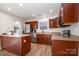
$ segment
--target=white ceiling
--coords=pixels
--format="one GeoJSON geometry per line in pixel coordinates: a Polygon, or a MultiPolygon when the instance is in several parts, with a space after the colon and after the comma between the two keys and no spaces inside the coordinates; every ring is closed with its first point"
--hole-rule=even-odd
{"type": "Polygon", "coordinates": [[[18,16],[22,18],[28,19],[37,18],[42,15],[46,16],[45,17],[49,16],[53,16],[58,15],[60,8],[61,4],[59,3],[23,3],[23,6],[21,7],[20,8],[19,3],[0,3],[0,10],[1,10],[8,13],[18,16]],[[9,11],[8,8],[9,8],[13,9],[9,11]],[[32,16],[32,14],[35,14],[35,17],[32,16]],[[50,13],[50,11],[51,10],[54,12],[50,13]]]}

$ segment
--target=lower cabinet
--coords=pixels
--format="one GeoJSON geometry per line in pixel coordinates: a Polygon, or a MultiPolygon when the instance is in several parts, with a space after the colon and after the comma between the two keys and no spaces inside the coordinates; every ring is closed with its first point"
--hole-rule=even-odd
{"type": "Polygon", "coordinates": [[[23,37],[22,40],[22,55],[24,55],[28,53],[30,51],[31,47],[31,37],[29,36],[25,37],[23,37]]]}
{"type": "Polygon", "coordinates": [[[78,42],[74,41],[69,41],[57,40],[52,40],[52,50],[51,48],[52,52],[52,56],[77,56],[78,54],[78,42]]]}
{"type": "Polygon", "coordinates": [[[0,37],[0,51],[1,49],[1,35],[0,37]]]}
{"type": "Polygon", "coordinates": [[[28,35],[20,37],[6,36],[2,36],[2,41],[1,39],[2,45],[1,43],[2,50],[5,50],[18,55],[23,56],[27,54],[31,49],[31,36],[29,35],[30,36],[26,36],[28,35]]]}
{"type": "Polygon", "coordinates": [[[41,44],[46,44],[50,45],[51,43],[51,35],[47,34],[37,34],[37,42],[41,44]]]}

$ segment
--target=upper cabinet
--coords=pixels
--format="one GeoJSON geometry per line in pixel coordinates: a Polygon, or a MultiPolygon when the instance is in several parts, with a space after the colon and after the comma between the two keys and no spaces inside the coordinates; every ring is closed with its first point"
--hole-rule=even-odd
{"type": "Polygon", "coordinates": [[[58,18],[50,19],[49,22],[49,28],[54,28],[63,27],[67,27],[74,23],[78,22],[78,3],[63,3],[61,6],[59,14],[59,17],[58,18]]]}
{"type": "Polygon", "coordinates": [[[33,29],[38,29],[38,21],[31,21],[32,30],[33,29]]]}
{"type": "Polygon", "coordinates": [[[58,26],[58,22],[57,18],[53,19],[49,19],[49,28],[57,28],[58,26]]]}
{"type": "Polygon", "coordinates": [[[68,25],[72,24],[76,22],[78,22],[78,4],[76,3],[63,3],[60,11],[60,14],[62,22],[60,23],[64,24],[68,24],[68,25]]]}

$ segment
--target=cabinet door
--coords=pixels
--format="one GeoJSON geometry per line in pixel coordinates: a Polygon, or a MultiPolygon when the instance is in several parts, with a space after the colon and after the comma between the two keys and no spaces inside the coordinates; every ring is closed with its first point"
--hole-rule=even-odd
{"type": "Polygon", "coordinates": [[[37,42],[40,43],[41,43],[41,34],[37,34],[37,42]]]}
{"type": "Polygon", "coordinates": [[[42,38],[41,42],[42,40],[42,44],[47,44],[47,38],[46,34],[42,34],[41,40],[42,38]]]}
{"type": "Polygon", "coordinates": [[[47,34],[37,34],[37,42],[43,44],[47,44],[51,45],[51,35],[47,34]]]}
{"type": "Polygon", "coordinates": [[[57,40],[53,40],[52,43],[52,55],[57,56],[77,56],[78,54],[78,42],[74,41],[67,41],[57,40]]]}
{"type": "Polygon", "coordinates": [[[38,21],[32,21],[31,24],[33,29],[37,29],[38,27],[38,21]]]}
{"type": "Polygon", "coordinates": [[[64,10],[60,11],[64,14],[63,15],[64,24],[70,24],[76,22],[78,22],[78,5],[75,3],[63,3],[62,6],[63,4],[62,8],[63,7],[62,9],[64,10]]]}
{"type": "Polygon", "coordinates": [[[53,35],[47,35],[47,44],[51,45],[52,44],[51,40],[51,36],[53,35]]]}
{"type": "Polygon", "coordinates": [[[65,50],[68,54],[67,55],[73,56],[77,56],[78,54],[78,42],[73,41],[69,42],[71,41],[67,41],[64,43],[66,47],[65,50]]]}
{"type": "Polygon", "coordinates": [[[22,40],[22,55],[24,55],[28,53],[30,51],[31,47],[31,37],[29,36],[25,37],[23,37],[22,40]]]}
{"type": "Polygon", "coordinates": [[[58,23],[57,25],[57,19],[50,19],[49,22],[49,28],[57,28],[58,26],[57,27],[58,23]]]}

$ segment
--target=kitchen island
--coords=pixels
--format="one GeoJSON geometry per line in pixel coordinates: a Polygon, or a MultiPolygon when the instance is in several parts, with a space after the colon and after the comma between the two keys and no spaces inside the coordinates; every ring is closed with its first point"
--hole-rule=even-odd
{"type": "Polygon", "coordinates": [[[52,49],[51,47],[52,52],[52,56],[78,56],[78,50],[79,46],[78,48],[79,44],[78,46],[79,42],[78,44],[79,40],[79,37],[71,35],[70,37],[63,37],[62,35],[58,35],[58,33],[53,33],[51,38],[52,44],[52,49]]]}
{"type": "Polygon", "coordinates": [[[25,34],[21,35],[2,35],[0,36],[1,38],[1,48],[2,50],[6,50],[15,54],[22,56],[26,54],[30,51],[31,47],[31,35],[29,34],[25,34]]]}

